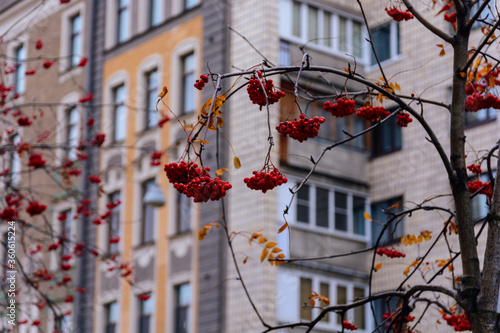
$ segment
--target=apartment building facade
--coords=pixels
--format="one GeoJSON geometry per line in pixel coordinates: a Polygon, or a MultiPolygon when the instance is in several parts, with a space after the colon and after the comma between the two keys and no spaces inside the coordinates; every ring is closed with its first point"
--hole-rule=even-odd
{"type": "MultiPolygon", "coordinates": [[[[300,108],[309,116],[328,116],[317,138],[300,143],[273,132],[274,144],[269,158],[290,182],[265,194],[248,189],[242,179],[262,169],[268,148],[268,117],[241,90],[224,104],[224,125],[217,155],[213,147],[206,147],[203,165],[230,169],[223,177],[233,185],[224,203],[195,204],[178,194],[167,181],[162,165],[179,160],[185,152],[186,134],[181,124],[195,123],[201,106],[212,94],[210,83],[201,93],[192,86],[203,72],[224,73],[254,68],[263,62],[262,53],[272,65],[300,65],[305,50],[314,64],[344,69],[349,62],[361,74],[376,81],[380,74],[365,39],[368,31],[357,3],[350,1],[310,1],[136,0],[72,1],[66,4],[51,0],[31,18],[25,14],[39,3],[27,0],[9,3],[0,11],[2,31],[21,18],[32,20],[32,29],[17,28],[16,42],[7,44],[12,57],[30,58],[38,56],[33,46],[38,37],[44,40],[44,48],[60,55],[59,70],[42,80],[55,84],[40,86],[37,76],[27,77],[23,101],[60,102],[64,107],[54,107],[54,119],[64,130],[52,137],[53,144],[68,143],[68,149],[55,152],[54,160],[70,156],[80,137],[93,138],[98,131],[107,137],[101,149],[94,149],[84,167],[88,175],[98,174],[102,180],[100,197],[95,202],[99,214],[111,212],[106,224],[95,226],[89,219],[68,225],[75,240],[95,245],[100,254],[98,259],[88,253],[76,261],[72,276],[88,293],[75,295],[75,303],[61,302],[61,317],[32,305],[23,310],[30,317],[45,317],[43,329],[82,332],[259,332],[263,326],[246,298],[233,263],[224,232],[219,227],[198,242],[198,230],[208,223],[224,221],[229,231],[246,235],[258,232],[274,240],[287,256],[301,258],[355,251],[371,246],[382,224],[365,220],[363,212],[369,212],[378,223],[386,220],[380,210],[396,203],[421,203],[432,195],[449,194],[449,185],[433,149],[416,123],[403,128],[387,122],[368,137],[360,137],[327,153],[307,183],[303,185],[288,210],[289,231],[276,235],[283,222],[283,212],[291,200],[289,188],[301,181],[311,167],[309,156],[317,157],[324,148],[342,139],[367,127],[366,122],[354,117],[335,119],[321,109],[325,99],[307,100],[307,91],[301,91],[300,108]],[[146,192],[160,187],[167,204],[155,208],[143,202],[146,192]],[[66,106],[92,91],[92,105],[74,103],[79,115],[66,106]],[[157,106],[157,95],[165,85],[169,91],[157,106]],[[160,165],[151,162],[151,153],[161,153],[160,165]],[[242,167],[234,169],[233,154],[239,157],[242,167]],[[86,67],[77,66],[83,56],[90,62],[86,67]],[[82,126],[94,118],[94,128],[82,126]],[[158,122],[168,116],[172,118],[159,127],[158,122]],[[69,130],[81,126],[84,132],[69,130]],[[121,202],[112,208],[106,205],[121,202]]],[[[276,267],[259,261],[261,249],[238,234],[233,241],[234,253],[247,289],[265,323],[273,325],[312,319],[320,310],[303,307],[312,290],[328,297],[332,304],[341,304],[368,294],[372,254],[287,264],[276,267]]],[[[423,98],[448,101],[451,63],[449,56],[439,57],[434,35],[424,32],[416,21],[394,23],[376,1],[368,1],[365,8],[376,48],[387,75],[396,79],[404,94],[422,94],[423,98]],[[407,76],[403,71],[419,68],[407,76]]],[[[487,149],[497,135],[500,123],[494,110],[484,110],[469,119],[467,136],[475,150],[487,149]]],[[[426,248],[401,248],[408,256],[397,263],[382,260],[383,268],[374,275],[372,291],[384,291],[402,280],[404,268],[426,248]]],[[[383,238],[386,246],[400,248],[394,241],[401,235],[440,230],[441,215],[425,213],[412,216],[383,238]]],[[[298,108],[293,99],[294,80],[272,78],[287,95],[270,109],[270,126],[298,117],[298,108]]],[[[330,86],[306,72],[297,80],[313,94],[328,95],[334,89],[360,92],[364,87],[329,75],[330,86]]],[[[360,332],[373,332],[385,309],[380,302],[374,319],[369,305],[349,311],[344,318],[358,326],[360,332]]],[[[425,113],[446,149],[449,118],[447,109],[431,108],[425,113]]],[[[63,199],[50,203],[52,224],[57,225],[60,214],[74,215],[79,202],[63,199]]],[[[341,331],[341,319],[332,313],[317,325],[318,332],[341,331]]],[[[81,185],[87,195],[97,199],[96,187],[83,180],[81,185]]],[[[427,319],[425,329],[445,332],[447,328],[427,319]]],[[[431,198],[433,203],[449,206],[448,197],[431,198]]],[[[433,22],[445,30],[449,24],[436,17],[433,22]]],[[[57,271],[57,261],[52,254],[46,260],[57,271]]],[[[229,90],[236,81],[224,82],[222,92],[229,90]]],[[[21,331],[36,331],[37,327],[19,326],[21,331]]],[[[209,135],[206,139],[214,146],[217,137],[209,135]]],[[[443,251],[437,250],[434,259],[441,259],[443,251]]],[[[365,101],[360,97],[355,100],[360,107],[365,101]]],[[[474,38],[479,39],[480,29],[474,30],[474,38]]],[[[23,82],[22,69],[16,82],[23,82]]],[[[47,192],[57,198],[58,191],[47,192]]]]}

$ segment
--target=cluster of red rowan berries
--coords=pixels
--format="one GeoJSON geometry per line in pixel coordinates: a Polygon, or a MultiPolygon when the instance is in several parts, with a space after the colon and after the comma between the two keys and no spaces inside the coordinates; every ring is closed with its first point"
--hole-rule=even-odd
{"type": "Polygon", "coordinates": [[[29,161],[27,165],[36,169],[42,167],[46,164],[46,160],[43,159],[41,154],[33,152],[31,153],[30,154],[29,161]]]}
{"type": "Polygon", "coordinates": [[[385,255],[390,258],[400,258],[401,256],[403,259],[406,255],[403,253],[396,250],[392,250],[385,248],[379,248],[376,252],[377,254],[381,256],[385,255]]]}
{"type": "Polygon", "coordinates": [[[207,82],[208,84],[208,76],[204,75],[200,75],[200,79],[196,80],[194,87],[198,89],[198,90],[202,90],[204,87],[207,82]]]}
{"type": "Polygon", "coordinates": [[[309,138],[314,138],[319,134],[319,130],[320,124],[324,123],[325,119],[326,118],[322,117],[306,118],[304,114],[301,114],[299,120],[282,122],[277,126],[276,125],[276,130],[281,134],[286,137],[287,135],[291,138],[301,142],[305,141],[309,138]]]}
{"type": "Polygon", "coordinates": [[[467,165],[467,169],[473,173],[476,174],[481,174],[482,172],[481,167],[480,165],[472,164],[468,166],[467,165]]]}
{"type": "Polygon", "coordinates": [[[414,16],[410,13],[408,9],[405,12],[401,11],[395,7],[393,7],[389,9],[386,6],[385,10],[389,16],[393,18],[393,20],[399,22],[404,20],[406,21],[414,18],[414,16]]]}
{"type": "Polygon", "coordinates": [[[46,205],[42,204],[41,204],[37,201],[31,201],[26,209],[26,212],[31,216],[33,216],[41,214],[47,207],[46,205]]]}
{"type": "MultiPolygon", "coordinates": [[[[392,327],[400,327],[401,323],[406,326],[406,324],[415,320],[415,316],[413,316],[407,315],[403,317],[391,312],[386,312],[382,317],[384,321],[392,321],[392,327]]],[[[412,331],[407,328],[405,329],[408,329],[403,332],[412,333],[414,332],[412,331]]],[[[386,325],[385,326],[386,329],[389,328],[390,324],[386,325]]]]}
{"type": "Polygon", "coordinates": [[[245,178],[244,181],[248,188],[255,190],[261,190],[264,194],[269,190],[271,190],[277,186],[279,186],[288,182],[288,179],[281,174],[277,168],[275,168],[268,172],[263,172],[253,171],[253,176],[250,178],[245,178]]]}
{"type": "Polygon", "coordinates": [[[99,147],[100,146],[104,143],[105,139],[105,134],[103,133],[97,133],[94,138],[91,142],[91,145],[99,147]]]}
{"type": "Polygon", "coordinates": [[[250,78],[247,88],[248,95],[253,104],[257,104],[261,106],[271,105],[279,101],[283,97],[285,96],[285,93],[279,90],[275,90],[273,82],[271,79],[262,79],[262,73],[259,71],[257,74],[259,78],[254,75],[250,78]],[[263,91],[262,86],[264,86],[265,92],[263,91]],[[265,99],[267,94],[267,100],[265,99]]]}
{"type": "Polygon", "coordinates": [[[454,12],[450,14],[444,14],[444,20],[451,23],[455,23],[457,18],[456,13],[457,12],[454,12]]]}
{"type": "Polygon", "coordinates": [[[481,82],[475,83],[469,83],[469,81],[466,85],[466,90],[465,90],[467,95],[471,95],[476,92],[484,92],[487,86],[486,82],[482,83],[481,82]]]}
{"type": "Polygon", "coordinates": [[[28,116],[24,117],[19,117],[17,120],[18,125],[22,127],[26,127],[31,125],[32,123],[28,116]]]}
{"type": "Polygon", "coordinates": [[[443,313],[443,318],[447,323],[448,325],[453,327],[455,331],[470,331],[471,329],[471,325],[469,320],[465,312],[460,315],[453,314],[449,316],[444,315],[443,313]]]}
{"type": "Polygon", "coordinates": [[[471,112],[475,112],[484,109],[491,108],[500,109],[500,101],[497,97],[490,93],[485,96],[479,93],[475,93],[468,96],[465,105],[465,110],[471,112]]]}
{"type": "Polygon", "coordinates": [[[343,321],[343,329],[348,330],[358,330],[358,327],[351,323],[347,321],[343,321]]]}
{"type": "Polygon", "coordinates": [[[482,188],[480,194],[484,194],[488,197],[489,201],[491,201],[493,196],[493,191],[492,186],[490,182],[483,182],[479,180],[473,180],[475,181],[470,181],[468,182],[469,190],[470,193],[474,193],[478,191],[482,188]]]}
{"type": "Polygon", "coordinates": [[[151,157],[151,161],[150,165],[152,166],[156,166],[160,165],[161,161],[161,158],[163,154],[163,152],[159,151],[155,151],[151,154],[150,159],[151,157]]]}
{"type": "Polygon", "coordinates": [[[201,170],[196,163],[191,162],[188,164],[183,161],[179,163],[172,163],[165,165],[164,170],[170,182],[178,192],[194,199],[194,202],[206,202],[209,200],[215,201],[225,196],[227,191],[232,188],[232,185],[228,182],[222,180],[218,177],[212,178],[208,172],[210,168],[205,168],[201,170]]]}
{"type": "Polygon", "coordinates": [[[376,121],[380,118],[385,118],[391,113],[382,106],[364,106],[366,107],[362,107],[357,110],[356,115],[362,119],[370,121],[376,121]]]}
{"type": "Polygon", "coordinates": [[[331,112],[332,116],[339,117],[343,117],[348,116],[355,113],[356,112],[355,105],[355,101],[353,100],[348,99],[340,98],[333,104],[329,101],[325,102],[323,106],[324,111],[331,112]]]}
{"type": "Polygon", "coordinates": [[[414,120],[411,117],[410,119],[409,113],[398,113],[397,116],[397,125],[401,127],[407,127],[408,124],[414,120]]]}

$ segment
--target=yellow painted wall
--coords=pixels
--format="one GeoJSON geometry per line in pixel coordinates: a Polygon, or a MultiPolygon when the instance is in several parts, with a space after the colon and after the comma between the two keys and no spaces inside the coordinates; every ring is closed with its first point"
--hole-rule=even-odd
{"type": "MultiPolygon", "coordinates": [[[[128,96],[135,94],[138,79],[137,75],[139,66],[142,61],[151,55],[160,53],[163,58],[163,72],[161,86],[171,83],[172,51],[178,43],[188,38],[196,38],[199,42],[198,49],[201,50],[203,20],[201,14],[158,36],[153,37],[141,44],[108,60],[104,65],[103,81],[107,82],[114,73],[124,70],[128,72],[129,81],[127,87],[128,96]]],[[[166,318],[167,296],[167,286],[166,281],[168,277],[167,267],[168,223],[168,215],[167,204],[157,211],[158,231],[156,249],[158,254],[156,257],[154,298],[156,303],[155,326],[157,332],[167,332],[166,318]]],[[[121,332],[129,332],[130,317],[135,314],[132,308],[131,289],[128,283],[122,280],[120,314],[122,319],[121,332]]],[[[123,228],[123,247],[122,260],[126,262],[132,260],[133,248],[133,223],[124,223],[123,228]]],[[[133,181],[127,181],[124,190],[125,219],[129,220],[134,214],[133,208],[137,205],[133,205],[134,185],[133,181]]],[[[134,146],[136,139],[136,112],[129,110],[127,128],[126,146],[134,146]]],[[[133,149],[127,149],[125,165],[125,177],[129,180],[134,179],[134,168],[132,163],[135,153],[133,149]]],[[[161,129],[162,135],[160,149],[165,149],[169,144],[168,140],[169,122],[161,129]]],[[[164,189],[168,188],[167,181],[162,168],[157,168],[160,174],[159,181],[159,186],[164,189]]],[[[171,92],[175,91],[176,87],[168,87],[170,92],[164,99],[165,104],[169,104],[171,92]]],[[[127,105],[134,105],[130,101],[127,105]]],[[[197,59],[203,59],[200,55],[197,59]]],[[[106,154],[106,151],[100,153],[106,154]]]]}

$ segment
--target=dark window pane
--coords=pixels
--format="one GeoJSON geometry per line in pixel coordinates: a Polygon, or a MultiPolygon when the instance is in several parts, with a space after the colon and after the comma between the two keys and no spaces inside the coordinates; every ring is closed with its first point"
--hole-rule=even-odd
{"type": "Polygon", "coordinates": [[[129,0],[117,0],[117,42],[121,43],[127,40],[129,36],[128,37],[129,15],[129,0]]]}
{"type": "Polygon", "coordinates": [[[310,195],[309,193],[310,189],[309,185],[305,184],[304,184],[298,192],[297,195],[297,221],[300,222],[309,223],[309,214],[310,198],[309,200],[310,195]]]}
{"type": "MultiPolygon", "coordinates": [[[[371,33],[374,46],[377,55],[380,61],[388,60],[391,56],[390,43],[390,30],[391,24],[389,23],[372,29],[371,33]]],[[[372,52],[371,61],[372,65],[376,64],[376,59],[374,54],[372,52]]]]}
{"type": "MultiPolygon", "coordinates": [[[[146,243],[150,242],[154,240],[154,207],[143,203],[142,226],[142,243],[146,243]]],[[[149,189],[156,185],[154,180],[147,180],[143,185],[143,198],[149,189]]]]}
{"type": "Polygon", "coordinates": [[[300,307],[300,319],[307,320],[311,320],[312,318],[312,309],[308,307],[303,307],[304,303],[308,303],[309,301],[309,296],[311,295],[312,287],[312,280],[307,278],[300,278],[300,297],[299,301],[300,307]]]}
{"type": "Polygon", "coordinates": [[[126,98],[126,93],[124,84],[113,89],[114,115],[113,113],[114,127],[114,132],[113,138],[115,142],[124,140],[126,135],[127,108],[125,104],[126,98]]]}
{"type": "MultiPolygon", "coordinates": [[[[365,329],[366,325],[366,323],[365,316],[366,318],[365,309],[365,305],[364,305],[354,308],[354,325],[358,326],[359,329],[365,329]]],[[[361,288],[354,288],[354,300],[359,299],[365,296],[365,290],[361,288]]]]}
{"type": "MultiPolygon", "coordinates": [[[[337,297],[336,304],[338,305],[347,304],[347,288],[342,286],[337,286],[337,297]]],[[[338,324],[342,324],[342,318],[339,314],[337,317],[337,322],[338,324]]]]}
{"type": "Polygon", "coordinates": [[[150,0],[150,4],[149,9],[150,9],[149,14],[149,27],[153,27],[157,25],[161,22],[161,0],[150,0]]]}
{"type": "Polygon", "coordinates": [[[25,87],[25,76],[26,66],[24,60],[25,62],[26,56],[26,50],[23,44],[16,49],[15,54],[16,69],[15,72],[15,83],[14,88],[15,92],[20,94],[24,93],[25,87]]]}
{"type": "Polygon", "coordinates": [[[81,59],[82,51],[82,38],[81,34],[82,30],[81,16],[79,14],[71,18],[70,27],[71,31],[70,42],[70,68],[78,65],[81,59]]]}
{"type": "Polygon", "coordinates": [[[347,194],[340,192],[335,192],[335,229],[342,231],[348,231],[348,219],[347,210],[348,206],[347,199],[348,199],[347,194]]]}
{"type": "Polygon", "coordinates": [[[356,234],[361,235],[365,235],[365,220],[364,216],[365,208],[365,199],[361,197],[354,196],[353,199],[353,232],[356,234]]]}
{"type": "MultiPolygon", "coordinates": [[[[330,287],[328,283],[325,283],[321,282],[320,285],[320,295],[330,298],[330,287]]],[[[330,318],[330,314],[328,313],[327,315],[323,317],[321,321],[328,322],[329,322],[330,318]]],[[[324,307],[328,306],[328,304],[322,301],[320,302],[320,306],[324,307]]]]}
{"type": "Polygon", "coordinates": [[[397,120],[396,116],[391,118],[373,130],[373,155],[377,156],[381,155],[395,151],[400,150],[402,146],[402,138],[401,127],[396,124],[397,120]]]}
{"type": "Polygon", "coordinates": [[[191,209],[192,211],[191,199],[187,197],[183,194],[177,193],[177,233],[183,233],[191,230],[191,222],[192,218],[191,209]]]}
{"type": "Polygon", "coordinates": [[[156,108],[157,97],[158,79],[158,70],[153,70],[146,74],[146,82],[147,86],[146,99],[146,127],[148,128],[155,127],[158,122],[158,118],[156,108]]]}
{"type": "MultiPolygon", "coordinates": [[[[109,240],[114,239],[120,237],[120,230],[119,226],[120,220],[120,205],[119,205],[111,209],[111,214],[109,220],[109,240]]],[[[108,251],[113,254],[119,252],[119,243],[112,243],[110,240],[108,251]]],[[[120,200],[120,192],[114,192],[109,197],[109,203],[116,203],[120,200]]]]}
{"type": "Polygon", "coordinates": [[[195,58],[193,53],[187,55],[182,58],[182,69],[183,73],[182,78],[182,113],[190,113],[194,111],[195,103],[195,89],[193,85],[195,81],[195,77],[194,73],[195,67],[195,58]]]}
{"type": "Polygon", "coordinates": [[[347,194],[340,192],[335,192],[335,206],[336,208],[347,209],[347,194]]]}
{"type": "Polygon", "coordinates": [[[293,1],[292,20],[292,34],[297,37],[301,37],[301,3],[297,1],[293,1]]]}
{"type": "Polygon", "coordinates": [[[175,288],[176,295],[175,318],[175,333],[187,333],[191,332],[189,320],[190,314],[190,307],[192,295],[191,286],[188,282],[184,284],[180,285],[175,288]]]}
{"type": "Polygon", "coordinates": [[[321,188],[317,188],[316,191],[316,225],[319,226],[328,228],[329,211],[328,206],[329,208],[329,201],[328,199],[329,195],[329,191],[321,188]]]}
{"type": "Polygon", "coordinates": [[[335,229],[338,230],[342,231],[346,231],[348,230],[347,226],[348,224],[347,219],[347,215],[343,213],[335,213],[335,229]]]}
{"type": "Polygon", "coordinates": [[[76,148],[78,144],[79,128],[78,126],[79,116],[78,110],[75,107],[67,111],[66,116],[66,142],[68,146],[67,151],[66,149],[67,154],[67,158],[74,160],[76,157],[76,148]]]}
{"type": "MultiPolygon", "coordinates": [[[[399,202],[399,206],[391,209],[391,213],[399,213],[402,209],[402,197],[389,199],[378,203],[372,204],[371,209],[372,217],[373,221],[370,223],[372,230],[372,244],[375,244],[383,228],[383,224],[385,224],[388,220],[388,215],[384,214],[383,210],[393,206],[399,202]]],[[[396,241],[399,236],[400,238],[403,234],[403,221],[400,221],[396,228],[394,228],[394,222],[384,233],[381,239],[380,245],[387,244],[396,241]]]]}

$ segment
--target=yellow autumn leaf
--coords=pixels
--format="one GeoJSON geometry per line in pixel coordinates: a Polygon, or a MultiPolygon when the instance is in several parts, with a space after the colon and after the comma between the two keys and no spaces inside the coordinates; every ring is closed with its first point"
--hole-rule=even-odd
{"type": "Polygon", "coordinates": [[[382,263],[379,263],[374,266],[374,270],[375,272],[379,270],[382,266],[382,263]]]}
{"type": "Polygon", "coordinates": [[[439,54],[439,57],[442,57],[446,55],[444,48],[442,48],[439,54]]]}
{"type": "Polygon", "coordinates": [[[266,248],[264,249],[263,249],[260,260],[262,263],[265,260],[269,252],[266,248]]]}
{"type": "Polygon", "coordinates": [[[216,176],[222,176],[224,171],[229,172],[229,169],[225,168],[220,168],[215,172],[216,176]]]}
{"type": "Polygon", "coordinates": [[[260,237],[258,241],[258,243],[262,244],[263,243],[267,242],[267,238],[263,237],[260,237]]]}
{"type": "Polygon", "coordinates": [[[237,170],[238,169],[241,167],[241,163],[238,157],[235,156],[233,160],[234,166],[237,170]]]}
{"type": "Polygon", "coordinates": [[[397,83],[395,83],[395,90],[400,92],[401,90],[400,85],[397,83]]]}
{"type": "Polygon", "coordinates": [[[422,243],[423,239],[423,238],[420,234],[417,238],[417,244],[418,244],[422,243]]]}
{"type": "Polygon", "coordinates": [[[282,259],[286,258],[285,257],[285,254],[281,253],[277,255],[277,258],[282,259]]]}
{"type": "Polygon", "coordinates": [[[161,98],[160,99],[164,97],[168,92],[168,90],[166,86],[165,85],[162,89],[162,90],[158,95],[157,97],[161,98]]]}
{"type": "Polygon", "coordinates": [[[266,248],[271,248],[277,245],[279,243],[275,242],[269,242],[266,244],[266,248]]]}
{"type": "Polygon", "coordinates": [[[204,239],[205,238],[207,234],[207,230],[206,228],[202,228],[198,233],[198,238],[200,241],[204,239]]]}
{"type": "Polygon", "coordinates": [[[432,237],[431,235],[432,231],[426,230],[425,230],[421,232],[421,235],[425,241],[427,241],[431,239],[432,237]]]}
{"type": "Polygon", "coordinates": [[[220,128],[223,127],[224,123],[224,122],[223,118],[219,117],[217,117],[216,126],[220,128]]]}
{"type": "Polygon", "coordinates": [[[371,221],[372,221],[372,219],[370,215],[366,212],[364,212],[363,215],[366,220],[371,221]]]}
{"type": "Polygon", "coordinates": [[[466,73],[464,72],[460,72],[459,75],[463,78],[467,77],[466,76],[466,73]]]}
{"type": "Polygon", "coordinates": [[[400,203],[398,202],[388,208],[386,209],[389,210],[399,207],[400,203]]]}
{"type": "Polygon", "coordinates": [[[210,143],[208,141],[204,140],[195,140],[192,142],[198,142],[204,144],[206,144],[210,145],[210,143]]]}
{"type": "Polygon", "coordinates": [[[272,253],[277,253],[282,251],[280,248],[276,247],[274,249],[273,247],[272,253]]]}

